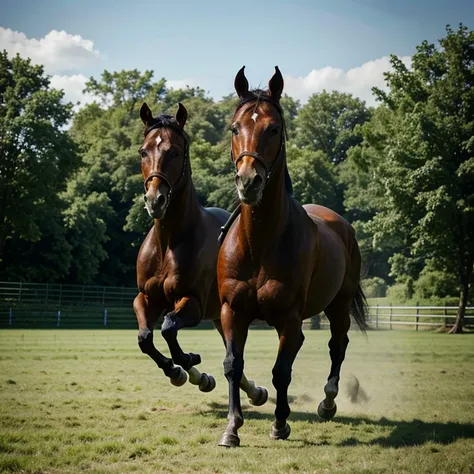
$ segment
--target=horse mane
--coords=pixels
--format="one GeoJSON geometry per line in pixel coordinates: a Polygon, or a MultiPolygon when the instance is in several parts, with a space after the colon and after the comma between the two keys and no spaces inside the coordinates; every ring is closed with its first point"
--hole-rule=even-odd
{"type": "MultiPolygon", "coordinates": [[[[271,103],[277,109],[280,114],[283,123],[283,127],[284,139],[287,140],[287,132],[283,109],[279,103],[272,98],[268,90],[258,89],[259,88],[249,91],[247,95],[241,99],[238,104],[237,109],[246,104],[255,101],[257,105],[260,100],[262,100],[271,103]]],[[[284,176],[285,184],[285,189],[288,194],[292,196],[294,192],[290,175],[288,169],[286,158],[286,146],[284,146],[283,150],[285,162],[284,176]]]]}

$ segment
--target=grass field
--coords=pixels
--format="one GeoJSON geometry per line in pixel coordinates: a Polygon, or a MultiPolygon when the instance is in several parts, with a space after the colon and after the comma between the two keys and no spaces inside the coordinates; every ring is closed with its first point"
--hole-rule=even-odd
{"type": "MultiPolygon", "coordinates": [[[[275,359],[277,340],[274,331],[252,330],[247,345],[245,370],[249,378],[268,388],[271,398],[264,407],[252,407],[243,396],[245,423],[239,432],[242,446],[231,450],[218,447],[217,443],[226,425],[227,387],[222,368],[224,352],[220,337],[213,331],[183,331],[180,336],[183,348],[202,354],[201,370],[214,374],[217,382],[216,391],[205,394],[188,383],[179,388],[172,386],[136,345],[136,331],[0,330],[0,472],[51,473],[192,473],[288,473],[292,472],[357,473],[474,473],[474,335],[451,335],[410,331],[370,332],[367,339],[354,331],[343,368],[337,415],[332,422],[321,422],[315,414],[329,369],[328,343],[329,331],[306,331],[306,340],[295,364],[290,388],[292,413],[289,420],[293,431],[288,441],[271,441],[268,437],[274,409],[274,391],[271,381],[271,369],[275,359]],[[356,376],[369,399],[366,403],[351,404],[345,385],[356,376]]],[[[158,335],[157,342],[164,348],[158,335]]]]}

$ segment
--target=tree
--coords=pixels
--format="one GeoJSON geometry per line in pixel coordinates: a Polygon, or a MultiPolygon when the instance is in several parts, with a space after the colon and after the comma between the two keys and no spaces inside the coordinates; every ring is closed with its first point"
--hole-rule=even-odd
{"type": "Polygon", "coordinates": [[[438,47],[425,41],[418,47],[410,69],[395,55],[391,60],[393,72],[385,74],[390,93],[375,89],[376,96],[394,112],[391,133],[387,138],[384,165],[379,167],[378,179],[385,190],[385,195],[380,212],[372,218],[371,225],[376,239],[384,239],[388,235],[404,233],[407,237],[407,253],[394,255],[391,272],[402,273],[413,259],[429,259],[433,268],[457,275],[459,283],[459,305],[455,324],[451,332],[461,332],[473,272],[474,248],[474,91],[474,33],[461,25],[456,32],[447,26],[446,37],[440,40],[438,47]]]}
{"type": "Polygon", "coordinates": [[[70,258],[70,247],[67,242],[62,224],[61,210],[63,206],[57,194],[65,188],[67,177],[80,165],[74,142],[64,129],[72,114],[72,104],[63,104],[63,91],[51,89],[49,79],[44,73],[43,66],[32,66],[30,59],[23,59],[18,55],[10,59],[4,50],[0,55],[0,254],[4,276],[25,279],[56,280],[67,274],[70,258]]]}
{"type": "Polygon", "coordinates": [[[292,146],[290,141],[287,151],[287,155],[288,169],[292,178],[294,194],[295,198],[303,204],[311,203],[315,203],[323,205],[340,212],[340,204],[337,189],[338,186],[335,168],[329,163],[325,154],[321,151],[314,151],[306,149],[302,149],[292,146]]]}
{"type": "Polygon", "coordinates": [[[331,163],[338,164],[344,161],[350,148],[361,143],[362,139],[358,125],[365,123],[370,117],[370,112],[367,108],[364,101],[354,97],[350,94],[334,91],[330,93],[324,91],[313,95],[309,98],[308,103],[301,107],[295,120],[296,132],[295,142],[298,146],[308,148],[316,151],[320,150],[324,152],[331,163]]]}
{"type": "Polygon", "coordinates": [[[371,220],[382,208],[386,199],[384,184],[376,177],[380,176],[381,168],[385,165],[387,141],[393,132],[393,113],[388,107],[381,105],[374,110],[369,121],[360,126],[359,132],[363,140],[361,144],[353,147],[348,151],[346,160],[338,166],[339,179],[344,187],[344,206],[348,218],[355,228],[363,262],[362,275],[368,277],[378,277],[383,279],[387,282],[393,282],[393,276],[390,272],[389,260],[394,253],[402,252],[406,247],[406,235],[402,232],[385,234],[383,239],[374,239],[374,233],[371,226],[371,220]]]}

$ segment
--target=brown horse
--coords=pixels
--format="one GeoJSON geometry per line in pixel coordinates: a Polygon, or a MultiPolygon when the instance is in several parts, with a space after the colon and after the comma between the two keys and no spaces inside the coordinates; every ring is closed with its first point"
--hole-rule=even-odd
{"type": "Polygon", "coordinates": [[[331,335],[329,349],[332,365],[325,391],[325,397],[318,407],[318,414],[325,419],[333,417],[336,412],[335,398],[338,393],[339,374],[349,340],[347,335],[350,325],[350,312],[362,330],[366,329],[366,302],[359,283],[361,259],[353,228],[339,215],[327,208],[311,204],[302,207],[291,195],[291,181],[286,167],[285,129],[282,109],[279,102],[283,89],[283,78],[278,68],[269,82],[269,91],[250,91],[243,67],[235,77],[235,88],[240,100],[233,118],[231,156],[235,166],[235,182],[241,203],[241,214],[231,227],[218,255],[218,286],[222,305],[221,317],[227,354],[224,363],[225,375],[229,383],[229,422],[220,442],[221,446],[232,447],[239,445],[238,429],[244,424],[238,387],[243,370],[243,355],[249,324],[256,318],[264,320],[277,330],[280,342],[277,359],[273,369],[273,384],[277,393],[275,417],[270,433],[271,439],[286,439],[291,432],[287,421],[290,411],[287,394],[291,378],[292,365],[303,343],[302,320],[324,311],[330,322],[331,335]]]}
{"type": "MultiPolygon", "coordinates": [[[[189,139],[184,130],[187,114],[185,107],[180,103],[176,116],[162,115],[155,118],[145,102],[139,112],[146,127],[143,144],[139,151],[145,191],[145,206],[154,223],[141,247],[137,260],[137,280],[139,293],[133,302],[139,328],[138,343],[141,350],[150,356],[170,379],[173,385],[180,386],[186,382],[188,372],[190,382],[206,393],[216,387],[213,376],[198,372],[194,366],[201,361],[199,354],[185,354],[178,343],[177,334],[180,328],[196,326],[202,319],[211,319],[221,335],[220,306],[217,289],[216,266],[219,247],[217,239],[222,225],[229,216],[228,212],[218,208],[203,208],[199,203],[191,177],[191,168],[189,158],[189,139]],[[153,329],[159,317],[165,314],[161,332],[169,347],[171,359],[166,357],[155,348],[153,341],[153,329]]],[[[241,386],[254,405],[262,405],[267,399],[268,395],[266,390],[243,377],[241,386]]]]}

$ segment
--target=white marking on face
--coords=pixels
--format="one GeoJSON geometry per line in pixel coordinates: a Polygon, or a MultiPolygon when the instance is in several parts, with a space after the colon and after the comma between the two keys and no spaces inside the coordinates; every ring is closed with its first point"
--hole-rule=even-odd
{"type": "Polygon", "coordinates": [[[159,135],[156,139],[156,146],[158,146],[162,141],[161,135],[160,137],[159,135]]]}
{"type": "Polygon", "coordinates": [[[251,118],[255,123],[258,117],[258,113],[255,112],[252,116],[251,118]]]}

